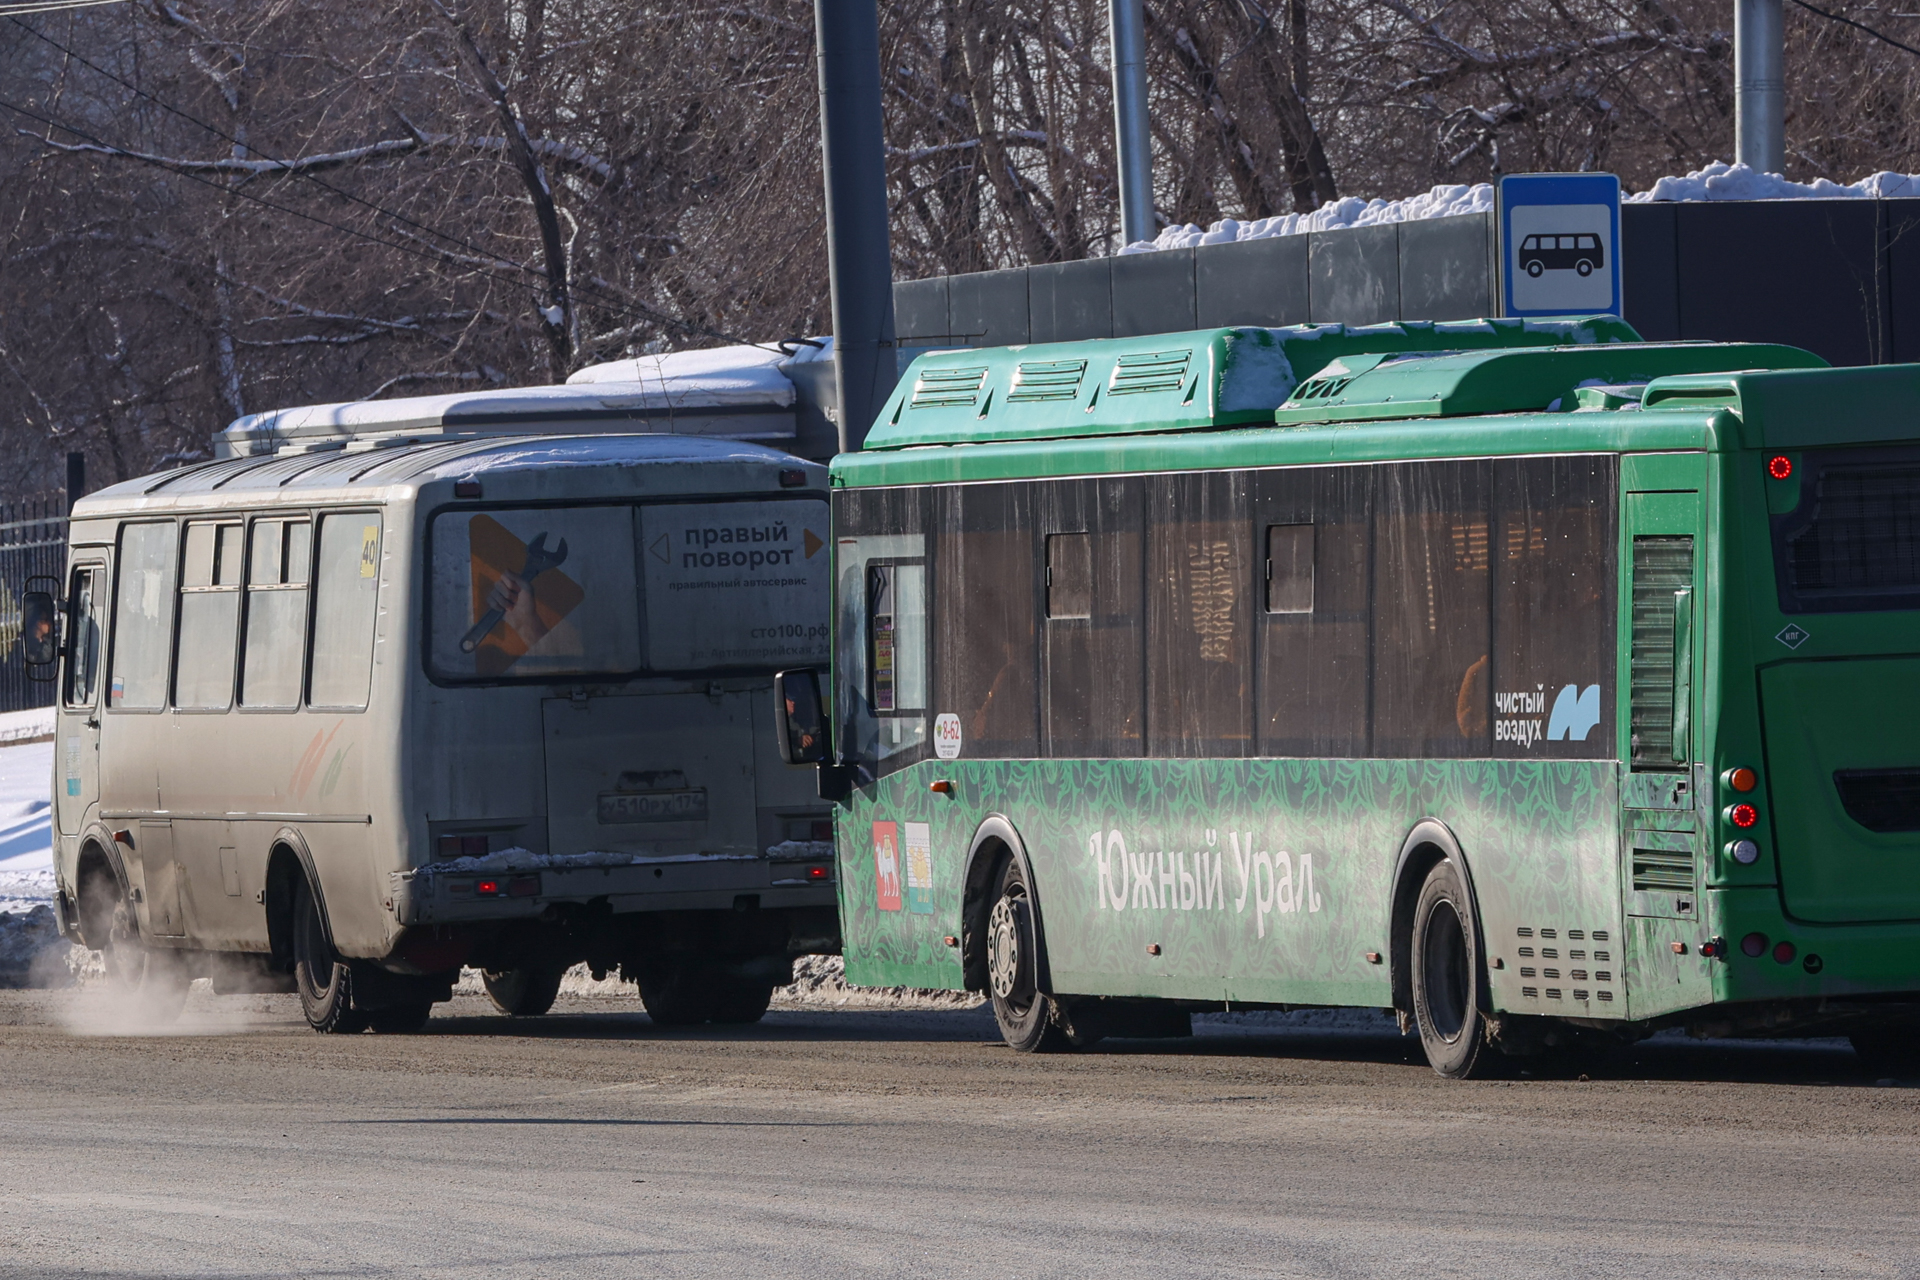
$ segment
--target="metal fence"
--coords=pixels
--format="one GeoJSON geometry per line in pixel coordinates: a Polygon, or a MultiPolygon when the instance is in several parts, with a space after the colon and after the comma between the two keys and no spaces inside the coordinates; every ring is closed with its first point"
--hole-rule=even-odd
{"type": "MultiPolygon", "coordinates": [[[[64,493],[56,492],[12,502],[0,502],[0,713],[49,705],[55,700],[55,683],[30,678],[18,642],[21,624],[20,597],[29,579],[43,574],[57,583],[63,574],[66,548],[68,502],[64,493]]],[[[35,584],[47,588],[54,583],[35,584]]]]}

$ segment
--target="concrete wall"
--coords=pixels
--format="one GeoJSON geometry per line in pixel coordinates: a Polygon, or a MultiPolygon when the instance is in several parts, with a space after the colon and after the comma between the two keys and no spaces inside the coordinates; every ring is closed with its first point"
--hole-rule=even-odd
{"type": "MultiPolygon", "coordinates": [[[[1492,314],[1496,296],[1492,214],[1464,216],[895,283],[896,322],[905,361],[915,347],[1006,344],[1145,334],[1212,326],[1467,319],[1492,314]]],[[[1650,339],[1767,340],[1802,346],[1839,365],[1920,361],[1920,199],[1630,204],[1622,207],[1625,317],[1650,339]]]]}

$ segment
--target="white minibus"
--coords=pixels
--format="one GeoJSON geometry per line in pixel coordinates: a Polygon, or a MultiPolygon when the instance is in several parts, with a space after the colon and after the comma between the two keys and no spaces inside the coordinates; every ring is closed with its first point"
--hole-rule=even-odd
{"type": "MultiPolygon", "coordinates": [[[[551,1006],[563,972],[578,962],[634,980],[655,1023],[753,1022],[800,954],[838,950],[830,813],[808,767],[783,764],[773,744],[775,670],[827,659],[829,535],[826,468],[759,444],[709,436],[633,433],[632,415],[602,385],[358,405],[335,431],[289,431],[266,452],[214,460],[105,488],[75,506],[63,598],[28,602],[60,616],[59,636],[34,657],[59,659],[54,832],[61,923],[158,1009],[177,1008],[192,977],[211,976],[217,991],[295,987],[312,1026],[327,1031],[416,1029],[470,965],[505,1012],[536,1015],[551,1006]]],[[[259,423],[241,422],[237,437],[264,440],[259,423]]]]}

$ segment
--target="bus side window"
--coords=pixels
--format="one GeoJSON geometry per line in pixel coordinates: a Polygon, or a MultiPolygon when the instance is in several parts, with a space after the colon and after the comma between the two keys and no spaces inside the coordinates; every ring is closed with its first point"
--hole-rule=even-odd
{"type": "Polygon", "coordinates": [[[157,710],[165,705],[175,592],[175,526],[171,521],[128,524],[122,529],[118,581],[113,619],[112,672],[109,690],[109,707],[118,710],[157,710]]]}
{"type": "Polygon", "coordinates": [[[1149,754],[1156,757],[1235,757],[1251,754],[1251,640],[1255,569],[1245,473],[1218,472],[1160,477],[1149,486],[1150,529],[1147,574],[1147,665],[1149,754]]]}
{"type": "Polygon", "coordinates": [[[1372,750],[1376,755],[1402,758],[1478,756],[1489,753],[1494,698],[1490,673],[1490,464],[1476,461],[1395,464],[1380,471],[1376,501],[1373,720],[1372,750]]]}
{"type": "Polygon", "coordinates": [[[1052,530],[1045,538],[1045,609],[1042,702],[1047,754],[1054,757],[1138,757],[1142,750],[1143,641],[1141,524],[1144,484],[1135,478],[1053,480],[1047,486],[1043,527],[1052,530]]]}
{"type": "Polygon", "coordinates": [[[252,525],[245,603],[245,635],[240,702],[248,708],[289,709],[298,706],[306,638],[308,565],[311,524],[305,520],[260,519],[252,525]]]}
{"type": "Polygon", "coordinates": [[[935,712],[957,715],[967,757],[1030,758],[1038,755],[1036,547],[1033,512],[1036,485],[982,486],[937,490],[938,532],[934,571],[935,712]]]}
{"type": "Polygon", "coordinates": [[[1267,529],[1266,572],[1266,612],[1272,614],[1313,613],[1314,604],[1315,562],[1315,526],[1311,524],[1270,525],[1267,529]]]}
{"type": "Polygon", "coordinates": [[[187,524],[180,590],[180,620],[175,673],[174,706],[184,709],[223,710],[231,704],[240,597],[242,525],[196,522],[187,524]]]}
{"type": "Polygon", "coordinates": [[[381,517],[376,511],[326,515],[319,524],[318,554],[314,559],[314,623],[308,699],[310,707],[343,710],[362,710],[367,706],[370,686],[379,568],[381,517]]]}
{"type": "Polygon", "coordinates": [[[1254,475],[1255,529],[1261,531],[1265,561],[1255,571],[1264,581],[1264,610],[1255,620],[1259,633],[1256,700],[1260,755],[1347,757],[1368,755],[1369,664],[1371,615],[1371,510],[1374,468],[1365,465],[1275,470],[1254,475]]]}
{"type": "Polygon", "coordinates": [[[64,699],[66,707],[89,708],[95,705],[102,645],[102,620],[105,602],[102,587],[102,570],[96,567],[87,567],[74,570],[70,591],[69,638],[64,699]]]}

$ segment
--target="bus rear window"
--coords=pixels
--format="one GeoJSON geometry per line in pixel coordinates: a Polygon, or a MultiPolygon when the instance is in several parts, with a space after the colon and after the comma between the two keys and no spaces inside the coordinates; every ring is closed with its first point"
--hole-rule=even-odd
{"type": "Polygon", "coordinates": [[[435,516],[431,531],[432,620],[428,645],[429,671],[441,681],[484,681],[699,672],[744,668],[766,670],[824,662],[827,655],[827,507],[819,501],[734,501],[446,511],[435,516]]]}
{"type": "Polygon", "coordinates": [[[1800,488],[1797,507],[1772,519],[1780,608],[1785,614],[1920,609],[1920,448],[1820,451],[1803,456],[1797,469],[1800,488]]]}
{"type": "Polygon", "coordinates": [[[440,678],[486,680],[635,671],[641,667],[638,597],[635,587],[634,524],[632,507],[563,508],[444,512],[434,520],[432,532],[433,621],[428,655],[433,673],[440,678]]]}

